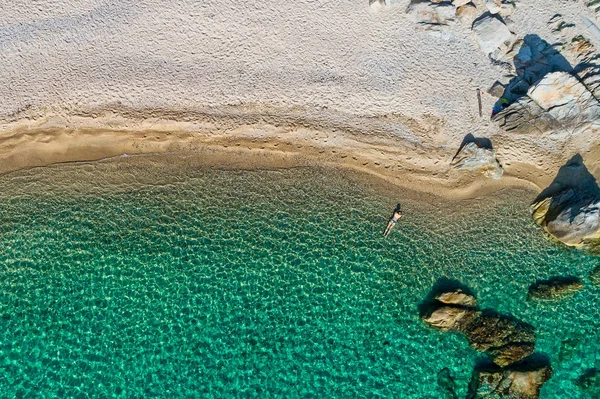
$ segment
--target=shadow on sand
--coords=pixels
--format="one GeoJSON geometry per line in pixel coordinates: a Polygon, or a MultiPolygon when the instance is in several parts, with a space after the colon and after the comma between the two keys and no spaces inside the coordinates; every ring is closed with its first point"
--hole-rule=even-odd
{"type": "Polygon", "coordinates": [[[455,155],[453,156],[452,161],[454,161],[457,156],[466,145],[470,143],[475,143],[479,148],[483,148],[493,150],[493,146],[491,140],[487,138],[473,136],[473,134],[469,133],[464,138],[455,155]]]}

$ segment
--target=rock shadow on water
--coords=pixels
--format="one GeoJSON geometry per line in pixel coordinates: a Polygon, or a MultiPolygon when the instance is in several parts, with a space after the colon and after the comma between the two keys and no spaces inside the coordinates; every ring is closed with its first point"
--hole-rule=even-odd
{"type": "Polygon", "coordinates": [[[595,178],[586,167],[580,154],[575,154],[565,165],[561,167],[553,182],[539,194],[532,204],[532,216],[535,222],[542,227],[550,234],[567,245],[580,245],[591,239],[597,238],[600,227],[600,189],[595,178]]]}

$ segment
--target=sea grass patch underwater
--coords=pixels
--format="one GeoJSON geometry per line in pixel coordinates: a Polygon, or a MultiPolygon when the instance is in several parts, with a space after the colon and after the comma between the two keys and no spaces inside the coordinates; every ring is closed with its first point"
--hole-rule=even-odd
{"type": "Polygon", "coordinates": [[[431,330],[419,317],[418,306],[440,278],[456,279],[477,293],[479,306],[510,314],[536,327],[538,352],[549,355],[555,375],[542,388],[541,398],[586,398],[586,394],[574,383],[586,370],[599,366],[600,287],[589,284],[588,275],[600,262],[596,256],[549,241],[531,220],[528,207],[536,192],[510,189],[487,197],[458,202],[417,195],[333,169],[231,170],[208,169],[156,156],[50,166],[0,176],[0,396],[95,397],[367,397],[440,398],[436,374],[446,367],[456,382],[458,397],[465,397],[473,367],[481,355],[472,350],[461,335],[431,330]],[[535,281],[561,275],[578,276],[586,286],[572,296],[556,302],[526,302],[528,287],[535,281]],[[386,240],[382,235],[387,219],[398,201],[407,212],[386,240]]]}

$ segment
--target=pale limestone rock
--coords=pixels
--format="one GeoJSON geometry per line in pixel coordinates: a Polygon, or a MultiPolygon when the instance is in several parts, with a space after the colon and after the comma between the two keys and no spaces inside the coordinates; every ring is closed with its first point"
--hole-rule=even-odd
{"type": "Polygon", "coordinates": [[[407,8],[406,12],[414,15],[417,21],[418,22],[428,28],[438,28],[449,24],[453,22],[455,17],[455,8],[450,2],[446,1],[435,3],[428,1],[413,0],[407,8]]]}
{"type": "Polygon", "coordinates": [[[485,176],[492,179],[499,179],[503,174],[503,169],[495,157],[495,153],[492,149],[479,147],[476,143],[472,142],[465,145],[453,160],[451,164],[454,168],[477,172],[481,173],[485,176]]]}
{"type": "Polygon", "coordinates": [[[508,16],[513,13],[514,8],[513,3],[503,0],[485,0],[485,5],[491,14],[498,14],[504,17],[508,16]]]}
{"type": "Polygon", "coordinates": [[[511,49],[516,39],[515,35],[511,32],[502,20],[492,15],[486,15],[474,22],[472,28],[477,43],[484,53],[494,55],[498,53],[504,53],[511,49]]]}
{"type": "Polygon", "coordinates": [[[600,116],[600,104],[588,89],[576,78],[572,75],[566,72],[556,72],[547,74],[538,82],[529,89],[528,96],[545,111],[562,124],[568,132],[575,133],[580,127],[598,119],[600,116]]]}
{"type": "Polygon", "coordinates": [[[423,317],[423,320],[430,325],[443,331],[459,330],[479,312],[472,309],[452,306],[441,306],[432,311],[430,314],[423,317]]]}
{"type": "Polygon", "coordinates": [[[435,297],[436,300],[445,304],[461,305],[467,307],[475,307],[477,304],[476,298],[473,296],[465,293],[460,289],[455,290],[457,291],[445,292],[440,294],[435,297]]]}
{"type": "Polygon", "coordinates": [[[369,5],[372,10],[377,10],[386,6],[386,0],[369,0],[369,5]]]}
{"type": "Polygon", "coordinates": [[[457,8],[458,8],[471,2],[471,0],[453,0],[452,3],[453,6],[457,8]]]}
{"type": "Polygon", "coordinates": [[[465,25],[471,25],[475,19],[478,13],[478,11],[474,4],[470,2],[467,3],[460,6],[456,9],[456,16],[460,22],[465,25]]]}

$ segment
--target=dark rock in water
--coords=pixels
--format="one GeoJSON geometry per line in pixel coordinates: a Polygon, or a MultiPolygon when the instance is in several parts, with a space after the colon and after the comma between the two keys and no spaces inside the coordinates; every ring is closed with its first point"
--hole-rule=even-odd
{"type": "Polygon", "coordinates": [[[432,301],[423,306],[421,313],[422,319],[431,326],[444,331],[458,331],[464,334],[473,348],[481,352],[485,352],[490,355],[496,364],[503,367],[519,361],[534,353],[535,332],[533,327],[510,316],[502,315],[490,310],[481,311],[476,308],[476,300],[475,296],[461,288],[447,288],[430,295],[432,301]]]}
{"type": "Polygon", "coordinates": [[[443,368],[437,375],[437,381],[439,389],[442,395],[442,399],[458,399],[456,392],[456,384],[454,380],[451,375],[449,368],[443,368]]]}
{"type": "Polygon", "coordinates": [[[534,350],[535,334],[533,327],[509,316],[501,315],[492,311],[486,311],[471,321],[462,331],[467,337],[471,346],[475,349],[482,352],[486,352],[492,356],[494,362],[500,366],[504,367],[523,359],[532,354],[534,350]]]}
{"type": "Polygon", "coordinates": [[[600,266],[597,266],[590,274],[589,279],[590,277],[590,282],[595,285],[600,285],[600,266]]]}
{"type": "Polygon", "coordinates": [[[548,280],[539,281],[529,287],[528,300],[556,300],[572,294],[582,289],[583,285],[577,277],[554,277],[548,280]]]}
{"type": "Polygon", "coordinates": [[[590,395],[595,398],[600,396],[600,370],[596,368],[592,368],[585,371],[574,383],[582,390],[590,395]]]}
{"type": "Polygon", "coordinates": [[[531,355],[535,349],[535,342],[517,342],[515,343],[510,343],[499,348],[491,348],[486,351],[493,359],[494,363],[503,367],[510,365],[531,355]]]}
{"type": "Polygon", "coordinates": [[[552,376],[552,370],[550,366],[547,362],[541,362],[543,363],[530,365],[525,363],[507,368],[502,368],[491,366],[477,367],[474,372],[469,389],[467,399],[498,399],[502,398],[513,399],[538,399],[542,385],[552,376]]]}

